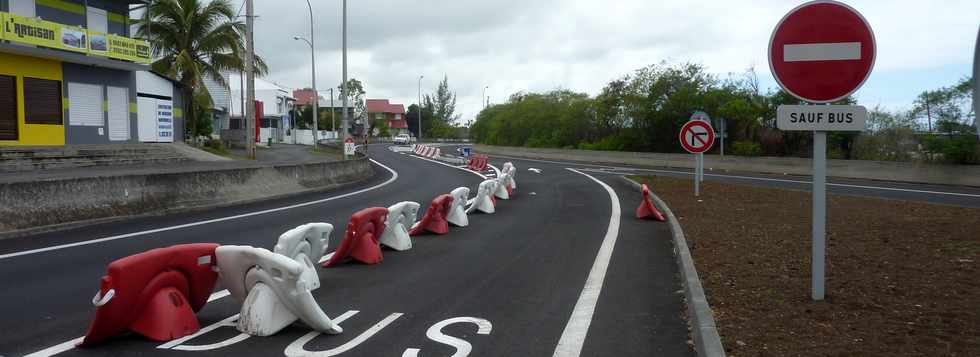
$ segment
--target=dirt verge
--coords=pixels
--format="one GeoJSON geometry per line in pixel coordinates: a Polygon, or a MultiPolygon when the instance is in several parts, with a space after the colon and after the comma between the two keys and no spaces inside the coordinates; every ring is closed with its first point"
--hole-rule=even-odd
{"type": "Polygon", "coordinates": [[[876,356],[891,355],[914,356],[980,356],[980,235],[980,209],[828,194],[827,299],[820,303],[810,301],[810,192],[705,182],[700,202],[694,199],[691,181],[665,177],[632,177],[642,183],[647,183],[671,207],[682,225],[727,352],[733,356],[876,356]]]}

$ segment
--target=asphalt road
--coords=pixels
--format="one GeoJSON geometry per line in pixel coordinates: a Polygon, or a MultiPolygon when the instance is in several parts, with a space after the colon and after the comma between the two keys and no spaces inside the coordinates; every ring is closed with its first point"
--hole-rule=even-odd
{"type": "MultiPolygon", "coordinates": [[[[349,264],[318,270],[322,286],[313,293],[322,309],[346,329],[341,335],[307,335],[309,330],[297,324],[273,336],[241,338],[233,327],[219,327],[178,345],[153,342],[130,334],[93,348],[73,349],[70,341],[84,334],[95,311],[90,302],[109,261],[149,249],[194,241],[272,247],[280,233],[306,222],[329,222],[336,227],[329,246],[334,250],[353,211],[412,199],[426,207],[432,198],[462,185],[474,190],[482,179],[474,173],[387,150],[386,146],[374,145],[368,150],[378,164],[374,179],[330,192],[194,212],[133,219],[0,241],[0,271],[4,287],[0,292],[0,356],[23,355],[42,350],[41,356],[64,350],[60,355],[203,355],[190,349],[206,349],[205,355],[250,355],[439,356],[482,356],[547,356],[568,350],[568,356],[645,355],[671,356],[690,355],[682,301],[667,224],[631,218],[639,196],[614,176],[567,170],[574,165],[516,160],[518,189],[511,200],[498,200],[497,214],[471,214],[469,227],[451,229],[450,234],[417,236],[412,251],[384,251],[384,261],[377,265],[349,264]],[[527,171],[529,166],[541,169],[541,174],[527,171]]],[[[239,310],[233,298],[216,296],[197,316],[203,327],[220,325],[239,310]]],[[[491,160],[498,168],[503,160],[491,160]]]]}

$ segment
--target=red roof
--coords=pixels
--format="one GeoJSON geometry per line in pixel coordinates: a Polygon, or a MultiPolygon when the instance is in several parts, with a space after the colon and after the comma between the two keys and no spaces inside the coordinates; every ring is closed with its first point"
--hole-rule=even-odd
{"type": "Polygon", "coordinates": [[[391,104],[388,99],[368,99],[366,101],[367,113],[384,113],[401,114],[405,114],[405,108],[403,104],[391,104]]]}
{"type": "Polygon", "coordinates": [[[312,98],[314,97],[314,93],[312,89],[307,88],[303,89],[293,90],[292,96],[296,99],[295,105],[299,106],[308,105],[312,104],[312,98]]]}
{"type": "Polygon", "coordinates": [[[388,122],[389,126],[390,127],[396,129],[406,129],[408,128],[407,123],[405,120],[393,120],[388,122]]]}

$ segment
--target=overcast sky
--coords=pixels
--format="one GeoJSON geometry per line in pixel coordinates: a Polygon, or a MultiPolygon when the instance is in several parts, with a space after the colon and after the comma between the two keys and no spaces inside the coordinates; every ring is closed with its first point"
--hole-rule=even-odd
{"type": "MultiPolygon", "coordinates": [[[[696,61],[719,75],[755,67],[764,87],[775,87],[765,56],[771,31],[783,15],[803,1],[729,0],[720,1],[584,0],[446,0],[442,1],[376,0],[352,0],[348,2],[348,74],[363,81],[369,98],[384,98],[407,105],[417,102],[418,77],[423,74],[422,93],[431,93],[445,74],[458,97],[457,109],[464,122],[474,118],[482,107],[481,95],[485,85],[492,102],[500,103],[516,91],[542,91],[563,88],[595,95],[610,80],[630,73],[635,69],[664,60],[675,62],[696,61]]],[[[857,95],[863,106],[880,104],[895,110],[906,108],[920,91],[950,85],[972,72],[973,55],[980,18],[980,0],[904,1],[857,0],[846,2],[864,14],[875,32],[879,52],[874,72],[857,95]]],[[[265,78],[289,87],[310,86],[310,55],[307,44],[292,39],[294,35],[309,37],[309,16],[305,0],[256,0],[255,50],[270,64],[270,74],[265,78]]],[[[341,82],[341,0],[311,0],[316,17],[317,79],[321,91],[341,82]]]]}

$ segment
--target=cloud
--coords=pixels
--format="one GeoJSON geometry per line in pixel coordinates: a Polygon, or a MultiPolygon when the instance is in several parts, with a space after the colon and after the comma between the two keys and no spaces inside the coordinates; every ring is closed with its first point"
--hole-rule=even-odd
{"type": "MultiPolygon", "coordinates": [[[[702,63],[713,73],[739,72],[754,66],[764,84],[775,85],[769,74],[766,53],[771,30],[783,15],[802,1],[747,0],[706,1],[694,2],[634,0],[607,1],[561,0],[523,1],[514,0],[400,1],[362,0],[348,2],[348,75],[364,81],[369,98],[388,98],[407,105],[417,101],[418,77],[424,75],[422,91],[430,94],[445,74],[458,96],[458,108],[464,121],[473,118],[482,107],[482,91],[486,85],[492,102],[503,102],[513,92],[564,88],[595,95],[609,80],[625,75],[640,67],[664,61],[702,63]]],[[[913,80],[896,82],[894,73],[915,73],[940,68],[962,69],[963,75],[969,75],[980,10],[980,1],[945,1],[941,2],[864,0],[847,2],[863,13],[875,31],[879,51],[875,71],[861,97],[878,98],[876,78],[888,78],[889,101],[911,100],[924,88],[913,80]]],[[[309,36],[309,13],[303,0],[257,0],[255,4],[257,18],[255,32],[257,52],[270,64],[269,80],[295,87],[310,86],[309,47],[292,36],[309,36]]],[[[320,90],[335,86],[341,82],[341,0],[311,0],[316,18],[317,80],[320,90]]]]}

